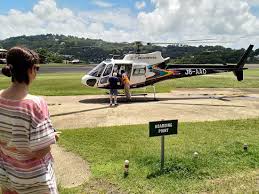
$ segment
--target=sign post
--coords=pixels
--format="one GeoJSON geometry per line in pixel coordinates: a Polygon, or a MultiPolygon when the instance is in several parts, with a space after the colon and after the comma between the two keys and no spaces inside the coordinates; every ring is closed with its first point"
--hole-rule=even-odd
{"type": "Polygon", "coordinates": [[[166,120],[168,121],[162,120],[164,121],[159,121],[149,122],[149,137],[161,136],[161,172],[164,168],[164,136],[167,135],[177,134],[178,120],[166,120]]]}
{"type": "Polygon", "coordinates": [[[161,172],[164,168],[164,136],[165,138],[164,134],[162,137],[161,135],[161,172]]]}

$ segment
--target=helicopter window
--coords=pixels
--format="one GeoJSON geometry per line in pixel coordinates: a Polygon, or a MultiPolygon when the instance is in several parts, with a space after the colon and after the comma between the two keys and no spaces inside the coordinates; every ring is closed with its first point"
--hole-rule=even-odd
{"type": "Polygon", "coordinates": [[[118,70],[119,68],[117,64],[115,64],[114,67],[113,72],[119,73],[118,72],[118,70]]]}
{"type": "Polygon", "coordinates": [[[117,74],[118,72],[120,76],[122,73],[121,72],[122,70],[126,72],[124,73],[127,73],[129,80],[131,75],[132,69],[132,64],[116,64],[118,67],[117,74]]]}
{"type": "Polygon", "coordinates": [[[106,68],[103,74],[103,76],[105,76],[110,75],[110,74],[112,70],[113,65],[111,64],[109,64],[106,68]]]}
{"type": "Polygon", "coordinates": [[[108,82],[109,77],[103,77],[102,79],[101,77],[100,84],[107,84],[108,82]]]}
{"type": "Polygon", "coordinates": [[[145,75],[145,68],[136,68],[135,70],[134,68],[133,75],[137,75],[137,76],[141,75],[145,75]]]}
{"type": "Polygon", "coordinates": [[[94,69],[89,72],[89,75],[96,77],[100,77],[106,65],[105,63],[101,63],[94,68],[94,69]]]}

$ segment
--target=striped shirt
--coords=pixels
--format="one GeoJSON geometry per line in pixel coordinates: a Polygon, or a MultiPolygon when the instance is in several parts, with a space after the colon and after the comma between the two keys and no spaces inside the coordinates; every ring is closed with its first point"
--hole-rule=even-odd
{"type": "Polygon", "coordinates": [[[50,152],[41,159],[36,159],[32,153],[45,148],[55,143],[55,136],[54,129],[49,118],[49,113],[47,104],[43,98],[29,95],[24,100],[12,100],[6,99],[0,96],[0,186],[16,192],[20,194],[45,193],[57,193],[55,178],[53,167],[53,159],[50,152]]]}

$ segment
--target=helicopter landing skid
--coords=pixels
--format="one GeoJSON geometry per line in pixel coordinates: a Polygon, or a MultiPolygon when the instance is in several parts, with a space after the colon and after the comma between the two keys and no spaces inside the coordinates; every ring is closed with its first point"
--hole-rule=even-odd
{"type": "MultiPolygon", "coordinates": [[[[133,94],[135,93],[132,94],[131,92],[131,96],[144,96],[144,97],[148,95],[148,93],[137,93],[133,94]]],[[[127,96],[124,94],[119,94],[116,96],[127,96]]],[[[106,92],[106,94],[111,94],[108,92],[106,92]]]]}
{"type": "MultiPolygon", "coordinates": [[[[149,94],[145,93],[137,93],[135,94],[131,94],[131,96],[143,96],[145,97],[149,94]]],[[[119,94],[116,96],[127,96],[124,94],[119,94]]]]}
{"type": "Polygon", "coordinates": [[[154,101],[158,100],[156,98],[156,92],[155,85],[152,85],[153,89],[154,99],[154,101]]]}

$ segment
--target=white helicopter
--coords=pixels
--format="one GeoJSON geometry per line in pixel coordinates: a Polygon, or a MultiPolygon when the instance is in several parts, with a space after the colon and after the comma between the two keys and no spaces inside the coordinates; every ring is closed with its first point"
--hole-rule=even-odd
{"type": "MultiPolygon", "coordinates": [[[[227,72],[233,72],[239,82],[243,80],[243,70],[248,69],[244,67],[245,63],[249,55],[253,48],[253,45],[249,45],[243,56],[241,57],[239,62],[235,65],[221,64],[217,65],[211,64],[206,65],[200,64],[168,64],[170,58],[163,58],[160,51],[145,54],[141,54],[138,52],[135,54],[129,54],[125,55],[123,59],[108,59],[102,62],[89,72],[81,78],[81,83],[86,86],[107,89],[109,89],[109,83],[108,81],[113,72],[120,74],[123,69],[127,74],[130,81],[130,88],[137,88],[155,84],[156,83],[164,80],[171,79],[194,76],[211,74],[227,72]]],[[[120,85],[118,89],[123,89],[123,85],[120,85]]]]}

